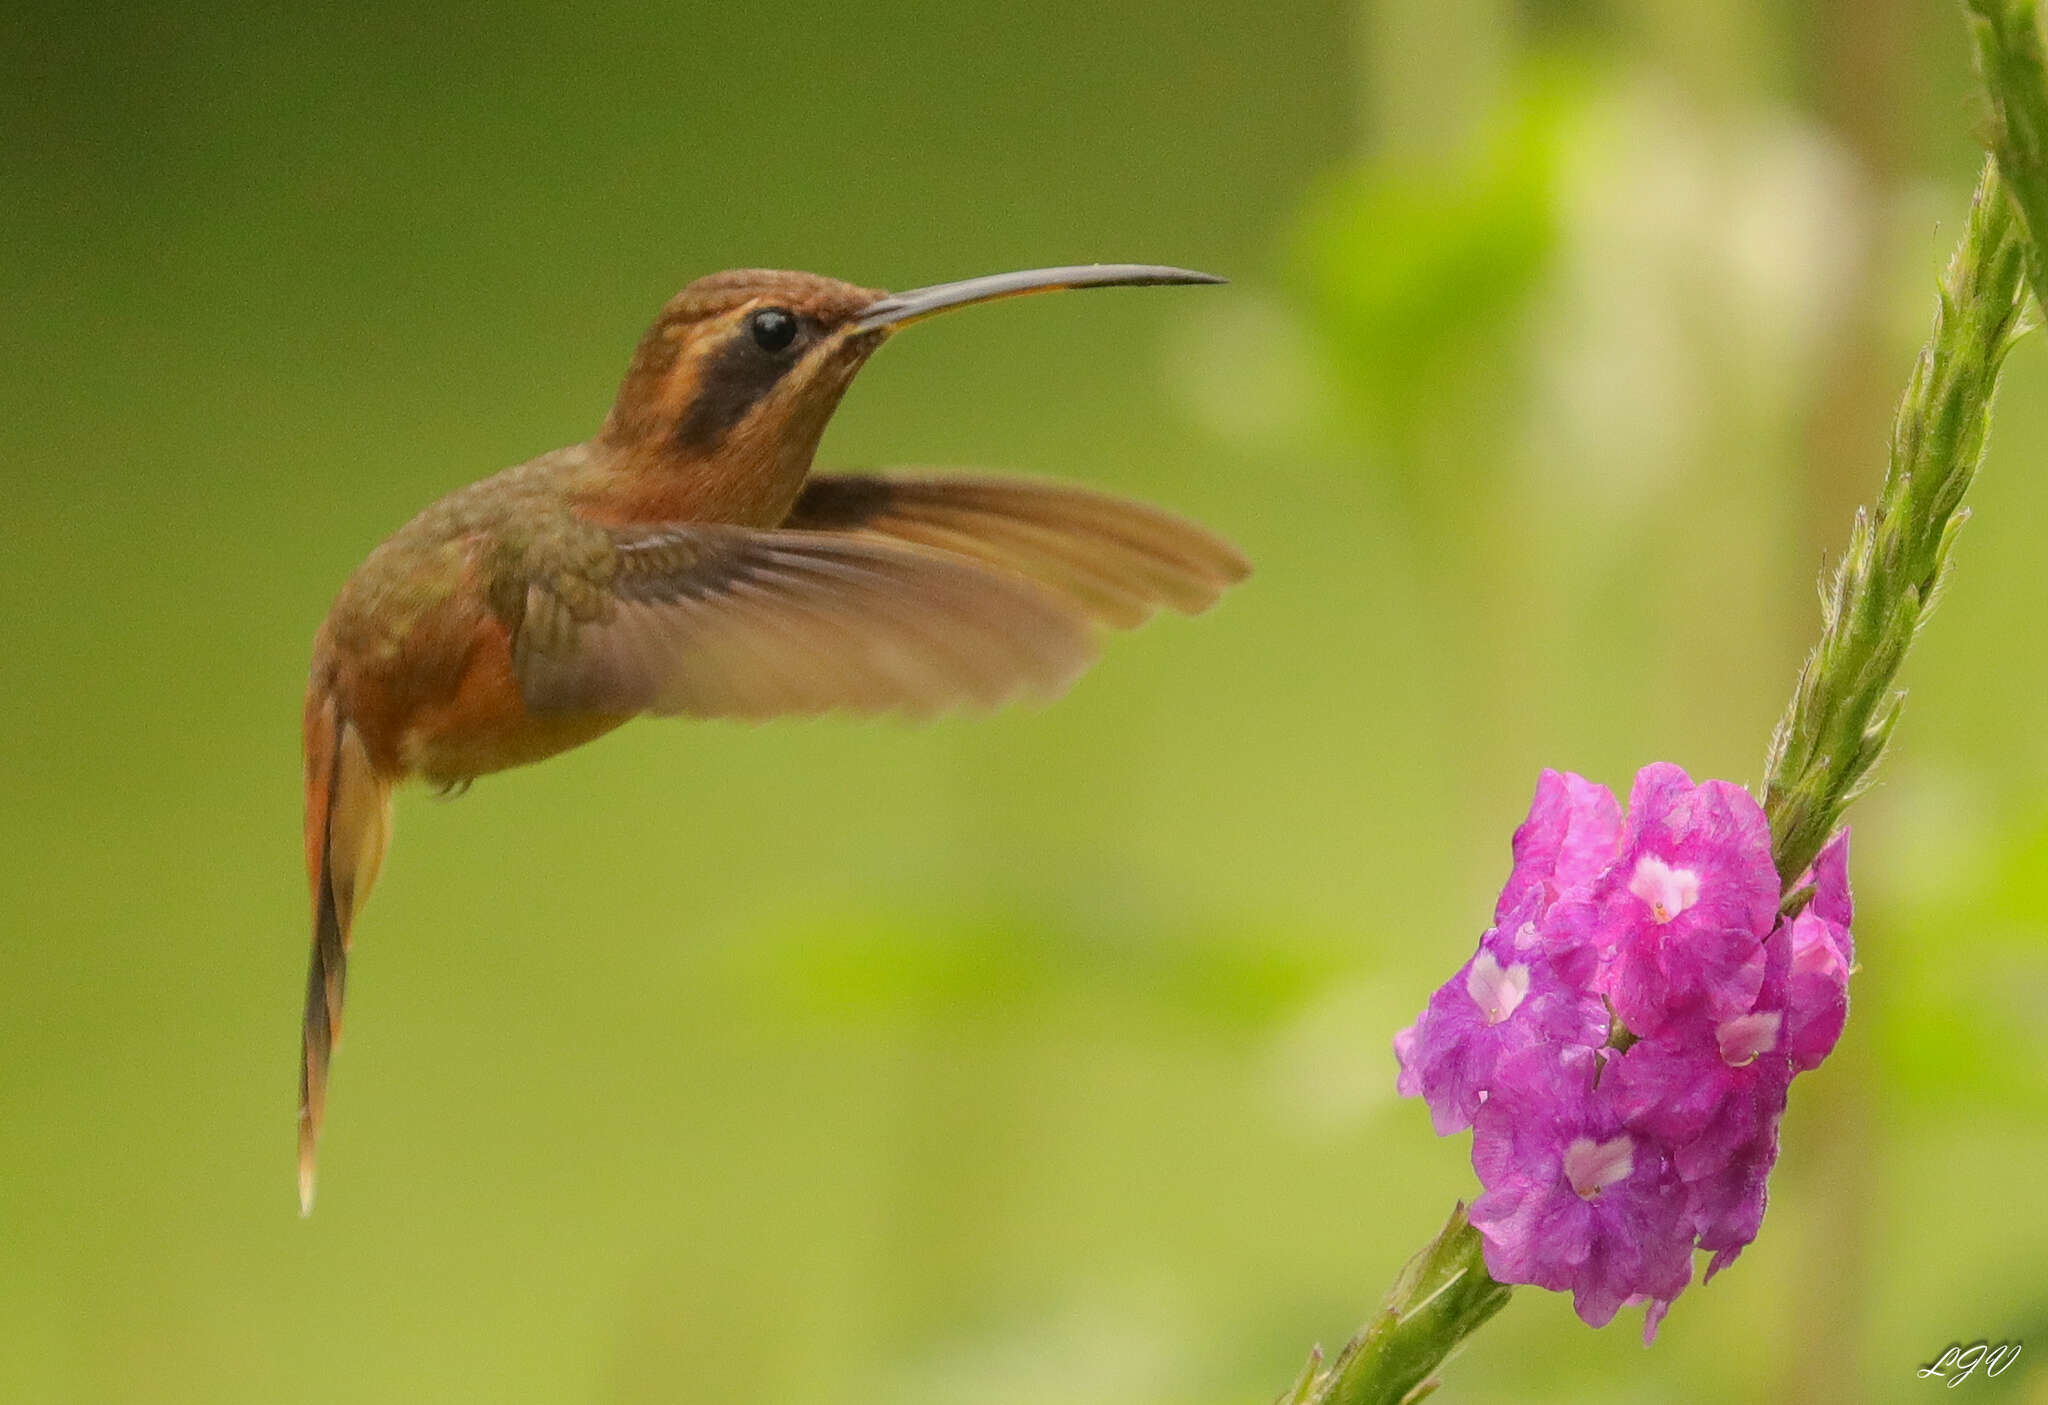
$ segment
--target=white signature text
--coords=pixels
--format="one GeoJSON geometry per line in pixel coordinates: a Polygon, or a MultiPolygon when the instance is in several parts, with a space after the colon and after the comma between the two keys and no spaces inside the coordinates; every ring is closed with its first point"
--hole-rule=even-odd
{"type": "Polygon", "coordinates": [[[1959,1344],[1948,1347],[1933,1364],[1919,1368],[1917,1374],[1921,1379],[1934,1378],[1942,1379],[1948,1388],[1959,1386],[1981,1366],[1987,1378],[1997,1376],[2017,1360],[2022,1348],[2021,1342],[2002,1343],[1994,1347],[1987,1342],[1982,1341],[1966,1346],[1959,1344]]]}

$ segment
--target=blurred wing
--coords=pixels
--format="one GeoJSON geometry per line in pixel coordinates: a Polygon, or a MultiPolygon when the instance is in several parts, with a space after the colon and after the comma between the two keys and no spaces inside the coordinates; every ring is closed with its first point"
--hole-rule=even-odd
{"type": "Polygon", "coordinates": [[[786,525],[793,528],[860,534],[903,541],[993,563],[1029,576],[1074,601],[1101,623],[1120,628],[1135,627],[1162,605],[1189,614],[1207,609],[1227,587],[1248,576],[1250,565],[1232,545],[1188,521],[1146,505],[1059,483],[947,474],[926,476],[822,475],[809,479],[786,525]]]}
{"type": "Polygon", "coordinates": [[[1074,681],[1093,655],[1085,618],[1056,596],[1020,578],[916,548],[827,534],[696,524],[611,529],[616,569],[594,612],[580,583],[536,581],[529,585],[513,658],[524,700],[532,711],[681,714],[752,719],[840,710],[930,715],[955,706],[991,707],[1019,694],[1053,695],[1074,681]]]}

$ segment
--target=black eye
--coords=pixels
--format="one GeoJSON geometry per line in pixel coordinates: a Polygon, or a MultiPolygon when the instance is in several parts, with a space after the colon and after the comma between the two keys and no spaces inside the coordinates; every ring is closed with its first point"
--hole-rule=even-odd
{"type": "Polygon", "coordinates": [[[793,314],[782,308],[769,307],[755,311],[747,319],[748,329],[754,341],[763,351],[773,354],[786,350],[795,340],[798,330],[798,320],[793,314]]]}

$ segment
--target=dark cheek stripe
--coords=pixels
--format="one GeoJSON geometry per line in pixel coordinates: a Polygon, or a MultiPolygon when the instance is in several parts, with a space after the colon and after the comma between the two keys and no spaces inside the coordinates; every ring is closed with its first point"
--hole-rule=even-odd
{"type": "Polygon", "coordinates": [[[768,355],[742,336],[720,348],[703,363],[689,410],[675,431],[676,446],[688,451],[703,452],[714,450],[759,400],[770,392],[795,362],[768,355]]]}

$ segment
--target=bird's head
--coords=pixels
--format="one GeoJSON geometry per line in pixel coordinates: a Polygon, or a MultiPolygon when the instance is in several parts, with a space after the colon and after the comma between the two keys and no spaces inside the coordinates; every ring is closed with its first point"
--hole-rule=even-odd
{"type": "Polygon", "coordinates": [[[808,273],[767,270],[735,270],[702,277],[674,296],[641,340],[601,437],[615,448],[683,460],[775,461],[801,476],[840,397],[862,364],[897,329],[949,309],[1042,291],[1101,286],[1222,282],[1212,275],[1167,267],[1140,265],[1086,265],[1007,273],[891,294],[808,273]]]}

